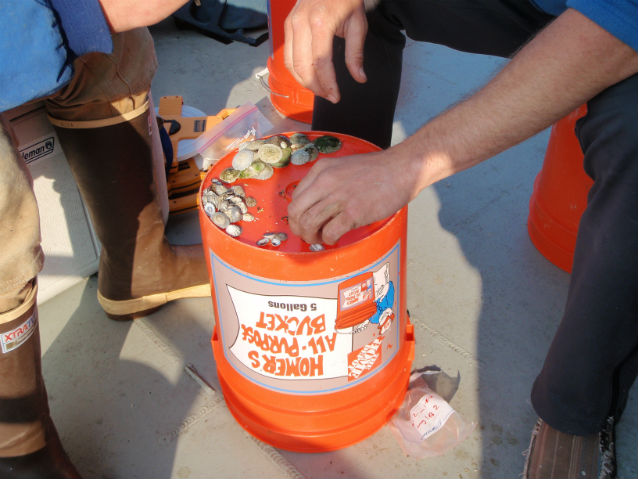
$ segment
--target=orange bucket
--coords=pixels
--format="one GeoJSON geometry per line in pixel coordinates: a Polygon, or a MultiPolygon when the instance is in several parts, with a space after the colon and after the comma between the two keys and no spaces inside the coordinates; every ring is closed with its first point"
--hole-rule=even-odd
{"type": "Polygon", "coordinates": [[[587,205],[587,195],[594,181],[583,170],[583,154],[574,132],[575,122],[586,113],[586,104],[553,125],[542,169],[535,179],[533,192],[530,201],[530,208],[528,220],[528,231],[531,241],[543,256],[555,265],[567,272],[571,272],[574,251],[580,218],[587,205]]]}
{"type": "Polygon", "coordinates": [[[272,105],[285,116],[295,120],[310,124],[312,120],[314,93],[299,84],[285,66],[284,59],[284,22],[297,0],[268,0],[268,20],[271,54],[267,61],[267,67],[269,74],[268,83],[272,105]]]}
{"type": "MultiPolygon", "coordinates": [[[[276,447],[297,452],[323,452],[342,448],[362,440],[383,426],[400,406],[407,388],[414,352],[414,333],[406,310],[407,206],[388,219],[348,232],[337,244],[315,252],[289,229],[286,218],[291,192],[311,165],[277,167],[269,180],[246,179],[234,181],[257,200],[257,206],[248,209],[258,218],[252,222],[240,222],[242,233],[235,239],[213,224],[200,204],[199,213],[204,247],[209,270],[216,321],[211,342],[220,382],[227,405],[239,424],[256,437],[276,447]],[[256,246],[266,232],[286,233],[289,237],[278,246],[256,246]]],[[[375,145],[353,137],[330,133],[343,141],[340,151],[319,156],[343,156],[379,150],[375,145]]],[[[202,184],[200,195],[222,171],[231,165],[234,150],[211,168],[202,184]]],[[[313,140],[323,132],[304,132],[313,140]]]]}

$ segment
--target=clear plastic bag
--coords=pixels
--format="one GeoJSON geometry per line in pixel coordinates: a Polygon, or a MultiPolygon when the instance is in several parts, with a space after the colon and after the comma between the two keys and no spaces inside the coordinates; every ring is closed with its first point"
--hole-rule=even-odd
{"type": "Polygon", "coordinates": [[[417,371],[411,375],[409,387],[402,405],[390,421],[390,427],[397,438],[404,452],[408,455],[419,458],[436,456],[441,455],[453,448],[467,438],[475,428],[476,424],[471,422],[466,422],[449,404],[446,400],[429,387],[425,377],[428,372],[417,371]]]}
{"type": "Polygon", "coordinates": [[[194,148],[196,152],[195,161],[200,170],[206,170],[225,155],[243,142],[264,136],[274,127],[254,104],[248,103],[243,105],[222,121],[209,130],[203,133],[195,141],[194,148]]]}

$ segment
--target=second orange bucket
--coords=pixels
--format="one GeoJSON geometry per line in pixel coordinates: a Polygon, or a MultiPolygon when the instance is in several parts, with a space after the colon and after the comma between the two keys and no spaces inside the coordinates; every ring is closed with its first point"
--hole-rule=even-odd
{"type": "MultiPolygon", "coordinates": [[[[258,204],[250,208],[257,221],[241,222],[242,231],[239,237],[232,237],[213,223],[200,205],[200,220],[210,276],[216,321],[212,339],[212,347],[225,400],[236,420],[251,434],[276,447],[299,452],[319,452],[340,449],[366,438],[386,423],[401,404],[407,388],[414,351],[414,337],[406,306],[407,207],[387,219],[348,233],[335,245],[316,252],[289,230],[286,218],[291,191],[311,165],[277,167],[269,180],[246,179],[236,181],[258,204]],[[285,233],[288,238],[279,245],[258,246],[257,241],[267,232],[285,233]]],[[[338,152],[318,156],[343,156],[377,150],[374,145],[351,136],[331,134],[341,139],[342,147],[338,152]]],[[[202,185],[202,192],[230,165],[235,152],[231,152],[210,170],[202,185]]],[[[323,132],[305,132],[312,141],[323,132]]]]}

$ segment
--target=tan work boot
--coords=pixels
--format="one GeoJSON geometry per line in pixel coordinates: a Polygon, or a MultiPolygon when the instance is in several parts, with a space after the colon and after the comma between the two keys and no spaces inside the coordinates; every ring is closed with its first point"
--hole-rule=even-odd
{"type": "Polygon", "coordinates": [[[37,288],[33,282],[24,302],[16,308],[0,314],[0,478],[26,477],[32,478],[45,477],[60,477],[67,478],[80,477],[63,449],[56,430],[49,413],[48,401],[41,369],[41,354],[36,299],[37,288]]]}
{"type": "Polygon", "coordinates": [[[165,225],[160,199],[166,195],[165,184],[157,181],[154,175],[153,141],[160,141],[152,135],[154,118],[147,103],[136,110],[118,117],[92,121],[66,121],[50,118],[56,130],[102,246],[98,274],[98,300],[108,316],[114,319],[130,319],[148,314],[170,301],[181,298],[210,296],[211,292],[202,245],[171,246],[165,238],[165,225]]]}
{"type": "Polygon", "coordinates": [[[613,428],[613,419],[610,417],[605,428],[602,432],[585,436],[570,435],[556,430],[540,419],[537,423],[532,434],[523,476],[527,479],[566,479],[589,478],[612,479],[616,477],[616,471],[615,450],[613,428]]]}

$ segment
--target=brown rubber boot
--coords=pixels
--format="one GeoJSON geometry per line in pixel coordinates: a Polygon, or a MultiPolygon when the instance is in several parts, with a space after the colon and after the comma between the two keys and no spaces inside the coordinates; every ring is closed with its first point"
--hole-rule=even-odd
{"type": "Polygon", "coordinates": [[[47,396],[41,370],[41,356],[36,299],[37,286],[33,285],[24,302],[15,309],[0,314],[0,478],[24,478],[53,477],[72,478],[80,476],[63,449],[55,427],[50,417],[47,396]]]}
{"type": "Polygon", "coordinates": [[[210,296],[211,292],[202,245],[171,246],[165,238],[165,226],[160,200],[166,191],[159,191],[154,176],[153,141],[160,141],[152,135],[154,118],[147,102],[144,106],[115,118],[91,121],[67,121],[50,118],[56,130],[102,246],[98,274],[98,300],[108,316],[114,319],[130,319],[148,314],[170,301],[181,298],[210,296]]]}

